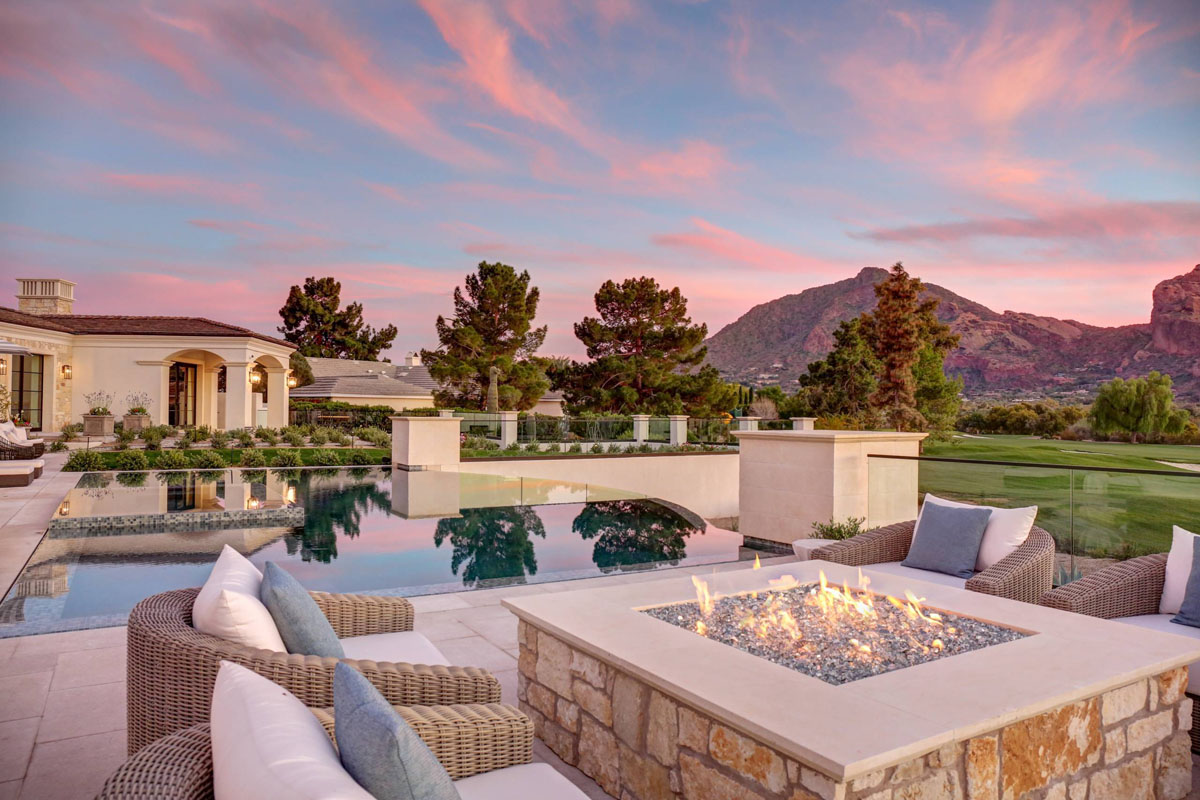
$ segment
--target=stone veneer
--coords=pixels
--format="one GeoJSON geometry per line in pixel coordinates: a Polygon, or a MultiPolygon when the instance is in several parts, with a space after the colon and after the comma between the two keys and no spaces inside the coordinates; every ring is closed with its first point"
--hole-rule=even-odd
{"type": "Polygon", "coordinates": [[[49,522],[48,533],[49,538],[75,538],[82,530],[93,536],[108,533],[115,535],[139,532],[155,533],[174,530],[225,529],[247,527],[303,527],[307,515],[303,506],[288,506],[280,508],[219,510],[77,517],[55,517],[49,522]]]}
{"type": "Polygon", "coordinates": [[[621,800],[693,799],[697,800],[1180,800],[1191,790],[1191,700],[1186,697],[1187,669],[1182,667],[1012,723],[990,733],[948,745],[888,768],[840,782],[797,762],[522,620],[519,626],[519,702],[533,720],[536,734],[560,757],[594,779],[608,794],[621,800]]]}

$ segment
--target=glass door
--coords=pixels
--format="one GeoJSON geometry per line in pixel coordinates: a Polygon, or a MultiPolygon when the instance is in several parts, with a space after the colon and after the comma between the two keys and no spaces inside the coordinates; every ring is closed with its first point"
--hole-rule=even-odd
{"type": "Polygon", "coordinates": [[[14,416],[28,422],[32,430],[42,430],[44,357],[40,355],[14,355],[13,360],[13,377],[11,393],[11,409],[14,416]]]}
{"type": "Polygon", "coordinates": [[[192,364],[174,363],[169,370],[168,424],[179,427],[195,426],[196,420],[197,366],[192,364]]]}

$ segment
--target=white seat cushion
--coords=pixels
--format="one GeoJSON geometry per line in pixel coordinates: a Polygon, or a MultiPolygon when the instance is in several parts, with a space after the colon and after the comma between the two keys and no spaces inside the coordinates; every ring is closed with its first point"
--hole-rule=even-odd
{"type": "Polygon", "coordinates": [[[403,631],[344,638],[340,640],[346,658],[379,662],[406,663],[450,666],[450,662],[444,656],[423,634],[410,631],[403,631]]]}
{"type": "Polygon", "coordinates": [[[462,800],[571,800],[588,796],[547,763],[518,765],[472,776],[453,782],[462,800]]]}
{"type": "Polygon", "coordinates": [[[1173,526],[1172,542],[1167,561],[1164,584],[1160,601],[1159,613],[1174,615],[1180,611],[1185,594],[1193,563],[1193,550],[1197,535],[1177,526],[1173,526]]]}
{"type": "MultiPolygon", "coordinates": [[[[1170,634],[1182,636],[1193,639],[1200,640],[1200,628],[1170,622],[1174,614],[1153,614],[1118,618],[1113,621],[1170,634]]],[[[1187,692],[1191,694],[1200,694],[1200,661],[1189,664],[1189,678],[1187,692]]]]}
{"type": "Polygon", "coordinates": [[[0,461],[0,475],[27,475],[33,472],[35,468],[31,461],[4,462],[0,461]]]}
{"type": "Polygon", "coordinates": [[[259,597],[262,573],[242,555],[226,544],[193,603],[192,624],[198,631],[245,646],[283,652],[287,650],[270,613],[259,597]]]}
{"type": "Polygon", "coordinates": [[[371,796],[346,772],[332,743],[320,722],[298,698],[268,679],[238,665],[222,661],[214,687],[211,710],[211,727],[214,797],[218,800],[247,800],[251,798],[285,798],[301,800],[371,800],[371,796]]]}
{"type": "Polygon", "coordinates": [[[862,567],[863,571],[868,573],[873,572],[899,576],[927,582],[959,588],[965,588],[966,579],[938,572],[903,566],[900,562],[886,562],[862,567]]]}
{"type": "Polygon", "coordinates": [[[987,508],[992,512],[984,532],[974,570],[978,572],[989,568],[1016,550],[1028,537],[1037,515],[1038,507],[1006,508],[965,503],[945,499],[926,493],[924,502],[953,507],[978,508],[987,508]]]}

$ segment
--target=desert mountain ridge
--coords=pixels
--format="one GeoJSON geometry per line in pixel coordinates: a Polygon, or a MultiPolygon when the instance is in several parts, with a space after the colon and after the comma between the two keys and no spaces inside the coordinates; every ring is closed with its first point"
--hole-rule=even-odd
{"type": "MultiPolygon", "coordinates": [[[[1092,395],[1097,385],[1116,376],[1130,377],[1156,370],[1172,375],[1179,396],[1191,400],[1200,399],[1200,264],[1187,273],[1158,283],[1153,292],[1153,309],[1149,323],[1107,327],[1013,311],[998,312],[937,285],[926,282],[926,295],[939,298],[938,316],[961,336],[960,346],[946,358],[947,371],[963,378],[967,396],[1040,394],[1059,397],[1092,395]]],[[[789,295],[758,305],[708,339],[708,360],[728,379],[756,385],[781,385],[790,393],[809,362],[823,358],[833,345],[833,333],[839,323],[875,307],[874,285],[888,275],[885,269],[864,268],[855,277],[789,295]]]]}

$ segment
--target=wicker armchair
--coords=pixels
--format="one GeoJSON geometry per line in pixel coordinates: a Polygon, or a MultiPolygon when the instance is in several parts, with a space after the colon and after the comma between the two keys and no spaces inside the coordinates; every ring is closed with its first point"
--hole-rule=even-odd
{"type": "Polygon", "coordinates": [[[13,441],[0,435],[0,460],[27,460],[40,458],[45,453],[45,445],[43,441],[39,440],[24,443],[13,441]]]}
{"type": "MultiPolygon", "coordinates": [[[[398,711],[424,741],[455,780],[511,766],[528,763],[532,760],[533,725],[518,709],[499,704],[421,707],[396,707],[398,711]]],[[[177,731],[146,746],[133,755],[108,779],[96,800],[210,800],[213,796],[213,767],[209,724],[201,723],[177,731]]],[[[335,719],[328,709],[313,709],[332,738],[335,719]]]]}
{"type": "MultiPolygon", "coordinates": [[[[1046,593],[1039,602],[1043,606],[1105,619],[1115,619],[1158,614],[1166,574],[1167,554],[1161,553],[1131,559],[1113,564],[1046,593]]],[[[1200,753],[1200,695],[1188,694],[1192,701],[1193,723],[1190,732],[1193,753],[1200,753]]]]}
{"type": "MultiPolygon", "coordinates": [[[[238,663],[288,689],[310,708],[331,707],[333,670],[339,659],[250,648],[199,632],[192,626],[191,609],[199,588],[163,592],[143,600],[131,611],[128,624],[128,750],[131,755],[166,735],[209,720],[211,698],[220,660],[238,663]]],[[[408,706],[437,706],[461,703],[497,703],[502,695],[498,679],[482,668],[343,659],[361,672],[393,704],[408,706]]],[[[340,638],[412,630],[414,617],[412,605],[404,598],[311,592],[340,638]]]]}
{"type": "MultiPolygon", "coordinates": [[[[989,568],[978,573],[966,581],[965,589],[1035,604],[1052,586],[1054,570],[1055,544],[1051,534],[1034,525],[1027,539],[1015,551],[989,568]]],[[[811,558],[853,566],[859,566],[902,561],[908,554],[916,524],[915,520],[876,528],[848,539],[823,546],[812,551],[811,558]]]]}

